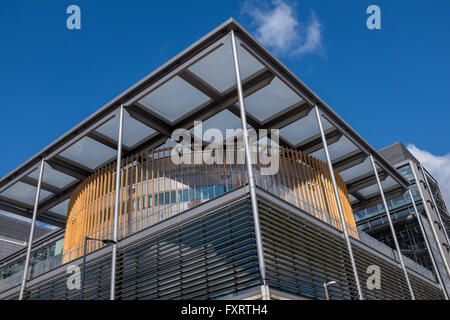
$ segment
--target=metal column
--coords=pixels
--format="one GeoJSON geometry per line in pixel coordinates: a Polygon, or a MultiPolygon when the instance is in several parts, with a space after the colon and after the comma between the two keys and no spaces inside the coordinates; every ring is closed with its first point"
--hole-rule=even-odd
{"type": "Polygon", "coordinates": [[[450,269],[443,251],[442,246],[437,233],[434,225],[433,220],[426,204],[426,201],[424,195],[420,186],[420,182],[415,171],[414,165],[412,161],[409,161],[410,166],[417,186],[424,205],[424,208],[427,215],[427,219],[429,220],[431,230],[432,230],[437,246],[448,275],[450,278],[450,269]]]}
{"type": "Polygon", "coordinates": [[[387,204],[382,186],[379,178],[377,169],[372,155],[370,153],[370,158],[373,169],[383,203],[386,213],[391,231],[393,238],[396,250],[398,254],[400,263],[403,270],[408,287],[410,292],[411,298],[413,300],[415,300],[414,292],[413,291],[409,278],[403,259],[396,235],[395,231],[387,204]]]}
{"type": "Polygon", "coordinates": [[[322,123],[320,113],[317,105],[314,107],[323,145],[331,178],[335,196],[338,207],[339,214],[344,236],[346,241],[348,251],[351,262],[354,275],[359,297],[360,301],[364,299],[363,297],[359,279],[354,258],[352,249],[349,237],[346,223],[341,202],[338,191],[336,181],[332,164],[322,123]]]}
{"type": "Polygon", "coordinates": [[[433,253],[423,226],[420,215],[417,209],[411,190],[410,189],[408,190],[411,201],[413,205],[416,217],[418,221],[418,223],[425,241],[426,247],[430,255],[431,261],[437,277],[440,285],[441,287],[446,300],[449,300],[447,292],[442,280],[441,276],[436,264],[433,253]]]}
{"type": "Polygon", "coordinates": [[[29,238],[28,245],[25,262],[24,270],[20,292],[19,296],[19,300],[23,299],[27,278],[29,264],[35,228],[36,219],[39,201],[41,185],[44,166],[44,159],[42,159],[40,164],[40,168],[36,193],[35,201],[33,210],[33,214],[30,233],[29,238]]]}
{"type": "Polygon", "coordinates": [[[244,102],[242,86],[240,75],[240,70],[234,31],[232,29],[231,33],[232,47],[235,71],[239,102],[241,120],[242,124],[243,136],[245,151],[245,156],[247,168],[249,188],[255,231],[258,261],[262,286],[266,286],[266,275],[262,241],[257,200],[255,189],[255,182],[253,172],[252,161],[248,138],[247,123],[244,102]]]}
{"type": "Polygon", "coordinates": [[[124,105],[122,104],[119,110],[119,123],[118,144],[117,155],[116,178],[115,194],[114,211],[114,224],[113,239],[115,242],[113,246],[112,256],[111,277],[110,300],[115,300],[115,291],[116,269],[117,259],[118,237],[118,220],[119,210],[120,202],[119,204],[120,194],[120,189],[121,165],[122,149],[123,129],[124,105]]]}
{"type": "Polygon", "coordinates": [[[431,189],[426,175],[422,164],[420,164],[421,171],[423,176],[431,198],[436,211],[439,222],[441,225],[448,245],[450,245],[450,240],[448,236],[447,232],[443,223],[439,209],[437,206],[436,202],[431,189]]]}

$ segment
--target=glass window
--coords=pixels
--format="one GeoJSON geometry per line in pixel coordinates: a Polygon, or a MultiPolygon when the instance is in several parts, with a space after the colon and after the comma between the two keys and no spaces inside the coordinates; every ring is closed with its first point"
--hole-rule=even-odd
{"type": "Polygon", "coordinates": [[[404,166],[403,166],[397,169],[402,175],[403,177],[409,181],[413,181],[414,180],[414,176],[412,172],[409,164],[404,166]]]}
{"type": "Polygon", "coordinates": [[[284,83],[277,77],[275,77],[270,84],[262,88],[246,98],[244,101],[246,111],[249,113],[261,122],[291,106],[302,101],[302,99],[284,83]]]}
{"type": "Polygon", "coordinates": [[[410,213],[408,208],[401,210],[397,212],[396,213],[397,218],[404,217],[404,216],[408,216],[410,213]]]}
{"type": "MultiPolygon", "coordinates": [[[[236,81],[233,56],[231,44],[231,38],[229,35],[224,39],[223,45],[207,55],[187,69],[190,71],[221,93],[236,85],[236,81]]],[[[240,44],[239,40],[237,48],[238,54],[241,80],[243,81],[265,67],[245,49],[240,44]]]]}
{"type": "MultiPolygon", "coordinates": [[[[142,140],[156,133],[156,131],[131,117],[128,112],[124,112],[123,129],[123,144],[130,148],[142,140]]],[[[117,142],[118,138],[119,117],[117,115],[112,119],[101,126],[97,129],[95,131],[117,142]]]]}
{"type": "Polygon", "coordinates": [[[409,187],[413,196],[414,200],[417,201],[421,200],[420,192],[419,191],[416,184],[414,184],[409,187]]]}
{"type": "MultiPolygon", "coordinates": [[[[313,109],[307,116],[288,125],[280,129],[280,136],[285,139],[294,146],[298,144],[315,135],[319,134],[319,129],[316,117],[313,109]]],[[[333,127],[331,124],[322,117],[322,124],[325,131],[333,127]]]]}
{"type": "Polygon", "coordinates": [[[222,140],[217,137],[213,137],[219,142],[224,140],[223,139],[227,138],[227,129],[234,130],[236,134],[231,134],[229,131],[230,138],[235,136],[241,134],[242,130],[242,126],[241,119],[228,110],[225,110],[206,120],[201,123],[201,131],[199,124],[190,130],[191,134],[201,139],[205,138],[205,142],[211,142],[211,136],[208,136],[213,132],[206,132],[210,129],[217,129],[221,132],[222,136],[222,140]],[[203,137],[200,136],[202,133],[203,137]]]}
{"type": "Polygon", "coordinates": [[[366,209],[367,214],[367,218],[368,216],[369,218],[377,215],[380,213],[379,208],[376,206],[372,207],[366,209]]]}
{"type": "MultiPolygon", "coordinates": [[[[77,179],[61,172],[53,169],[50,165],[45,162],[44,167],[42,179],[43,182],[61,189],[67,186],[77,180],[77,179]]],[[[29,177],[37,181],[38,181],[39,177],[39,169],[36,169],[31,173],[27,176],[29,177]]]]}
{"type": "Polygon", "coordinates": [[[88,168],[93,170],[110,160],[116,156],[117,151],[102,144],[88,137],[85,137],[80,140],[67,149],[60,153],[60,156],[80,164],[88,168]]]}
{"type": "MultiPolygon", "coordinates": [[[[37,188],[31,185],[18,181],[0,194],[1,196],[27,204],[33,206],[36,196],[37,188]]],[[[41,189],[39,198],[40,202],[41,202],[53,194],[45,190],[41,189]]]]}
{"type": "Polygon", "coordinates": [[[171,122],[174,122],[193,110],[210,100],[210,98],[179,77],[178,75],[165,83],[140,100],[140,104],[171,122]]]}
{"type": "MultiPolygon", "coordinates": [[[[330,156],[332,160],[333,160],[337,159],[357,150],[358,150],[358,147],[351,142],[347,137],[343,136],[337,141],[337,142],[333,143],[328,146],[330,156]]],[[[325,153],[323,149],[321,149],[311,154],[313,156],[321,160],[326,162],[326,157],[325,153]]]]}
{"type": "MultiPolygon", "coordinates": [[[[375,184],[368,187],[362,189],[357,192],[359,193],[365,197],[367,197],[373,194],[375,194],[379,193],[379,191],[378,184],[375,184]]],[[[381,183],[383,190],[385,191],[392,187],[396,184],[396,182],[393,178],[389,176],[384,180],[381,183]]]]}
{"type": "Polygon", "coordinates": [[[339,173],[346,183],[347,182],[367,174],[373,171],[369,156],[363,162],[359,164],[348,169],[344,170],[339,173]]]}
{"type": "Polygon", "coordinates": [[[382,224],[382,222],[381,218],[379,218],[374,220],[373,220],[369,222],[370,226],[370,227],[374,227],[382,224]]]}
{"type": "Polygon", "coordinates": [[[67,215],[67,211],[69,202],[69,199],[67,199],[54,207],[50,209],[51,212],[56,213],[60,215],[65,216],[67,215]]]}
{"type": "Polygon", "coordinates": [[[394,209],[406,205],[406,200],[405,195],[402,195],[402,196],[392,199],[392,206],[394,209]]]}
{"type": "Polygon", "coordinates": [[[357,222],[365,219],[366,217],[366,211],[364,210],[360,211],[354,213],[355,219],[357,222]]]}

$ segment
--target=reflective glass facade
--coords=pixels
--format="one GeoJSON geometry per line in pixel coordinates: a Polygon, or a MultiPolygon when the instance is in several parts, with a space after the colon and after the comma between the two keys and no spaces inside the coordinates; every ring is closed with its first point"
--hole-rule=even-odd
{"type": "MultiPolygon", "coordinates": [[[[28,278],[30,279],[35,277],[55,268],[61,264],[64,239],[60,239],[31,253],[30,264],[28,271],[28,278]]],[[[14,262],[1,268],[0,269],[0,292],[14,286],[18,285],[22,281],[25,258],[22,258],[14,262]]]]}
{"type": "MultiPolygon", "coordinates": [[[[402,254],[432,271],[433,269],[431,259],[426,247],[417,219],[416,220],[414,209],[408,191],[401,196],[387,201],[388,206],[395,229],[397,237],[402,254]]],[[[355,219],[359,230],[367,233],[378,240],[393,248],[395,247],[385,210],[383,204],[378,205],[361,211],[355,212],[355,219]]],[[[417,185],[414,184],[409,187],[411,191],[418,210],[421,215],[425,216],[425,210],[417,185]]],[[[409,164],[397,168],[398,170],[409,182],[414,182],[414,177],[409,164]]]]}

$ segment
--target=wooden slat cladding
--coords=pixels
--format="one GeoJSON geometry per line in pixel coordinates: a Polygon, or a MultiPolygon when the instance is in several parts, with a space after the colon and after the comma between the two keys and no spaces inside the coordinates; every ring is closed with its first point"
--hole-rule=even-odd
{"type": "MultiPolygon", "coordinates": [[[[122,162],[120,187],[119,230],[119,239],[123,238],[226,192],[239,187],[247,183],[246,167],[242,162],[242,152],[236,148],[231,152],[225,151],[221,163],[197,163],[193,160],[203,157],[201,150],[190,153],[191,162],[176,165],[171,158],[172,148],[160,148],[129,156],[122,162]]],[[[326,164],[315,158],[292,149],[282,147],[278,149],[265,148],[265,152],[278,152],[278,170],[267,168],[259,158],[254,166],[256,183],[260,187],[274,194],[331,225],[342,230],[336,201],[329,172],[326,164]]],[[[69,205],[63,255],[63,263],[73,260],[83,254],[85,236],[100,239],[112,238],[112,224],[114,209],[114,195],[115,191],[116,165],[112,163],[98,170],[85,180],[72,194],[69,205]]],[[[343,207],[349,234],[355,238],[358,237],[345,183],[336,171],[335,173],[340,197],[343,207]]],[[[89,241],[88,252],[98,249],[103,245],[100,241],[89,241]]]]}

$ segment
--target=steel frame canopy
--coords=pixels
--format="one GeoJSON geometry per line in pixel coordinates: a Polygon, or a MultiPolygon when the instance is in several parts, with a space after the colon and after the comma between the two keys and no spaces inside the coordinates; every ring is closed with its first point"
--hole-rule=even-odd
{"type": "Polygon", "coordinates": [[[408,182],[384,158],[321,99],[232,18],[218,27],[102,107],[96,112],[0,180],[0,209],[31,218],[40,162],[45,161],[38,212],[38,220],[61,227],[65,226],[68,198],[82,180],[101,167],[116,160],[118,131],[118,111],[121,105],[125,106],[122,156],[139,152],[147,148],[153,148],[166,143],[175,129],[180,128],[192,129],[196,120],[203,120],[203,128],[236,129],[241,127],[230,36],[232,30],[236,33],[246,113],[248,125],[256,129],[280,129],[280,144],[294,148],[325,160],[321,136],[314,112],[315,104],[319,109],[333,167],[343,177],[349,191],[351,203],[356,211],[382,201],[369,155],[373,155],[387,200],[407,191],[408,182]]]}

